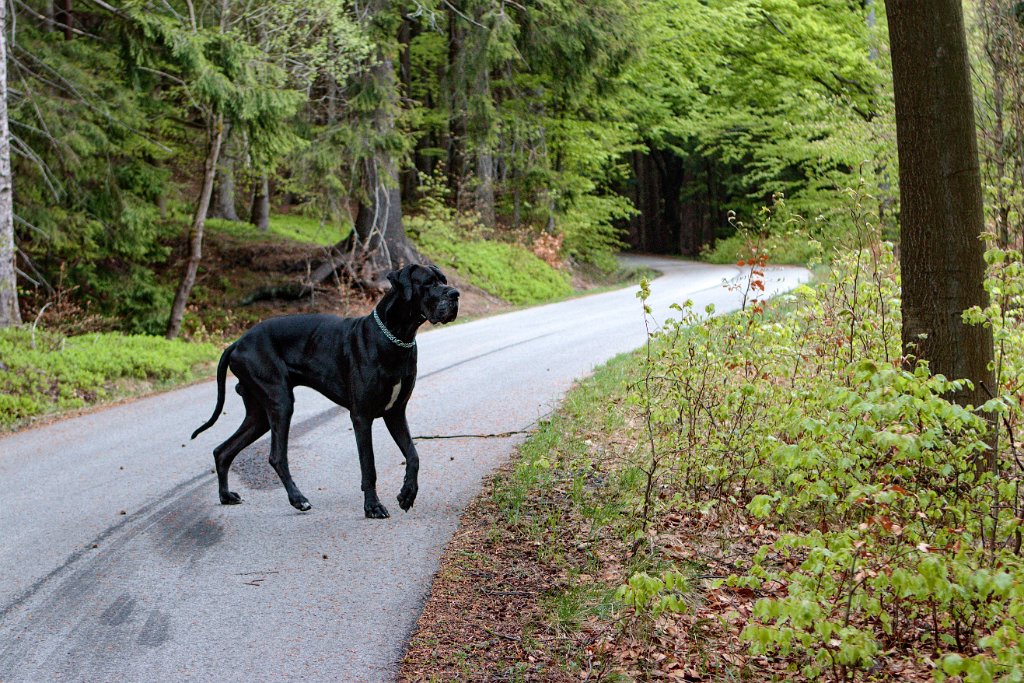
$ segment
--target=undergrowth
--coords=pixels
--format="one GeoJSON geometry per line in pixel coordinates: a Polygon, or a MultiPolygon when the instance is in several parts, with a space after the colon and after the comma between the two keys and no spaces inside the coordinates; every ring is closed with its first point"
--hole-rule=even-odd
{"type": "Polygon", "coordinates": [[[94,333],[68,337],[52,332],[23,327],[0,329],[0,429],[10,429],[34,417],[53,412],[84,407],[137,390],[140,382],[159,388],[172,382],[187,381],[197,376],[197,366],[216,359],[220,349],[213,344],[169,341],[160,337],[114,333],[94,333]]]}
{"type": "MultiPolygon", "coordinates": [[[[618,560],[618,611],[602,619],[605,634],[571,650],[570,661],[590,678],[688,676],[701,679],[956,680],[975,682],[1024,680],[1024,579],[1020,433],[1024,376],[1024,271],[1018,251],[988,250],[990,307],[964,312],[968,322],[992,326],[996,340],[999,392],[983,406],[963,408],[948,397],[964,381],[931,374],[926,363],[906,368],[900,350],[899,274],[891,245],[879,240],[864,214],[856,213],[863,228],[861,246],[836,255],[828,272],[815,286],[803,286],[769,304],[755,300],[734,315],[709,318],[687,301],[676,307],[677,317],[651,330],[649,350],[633,357],[625,373],[628,404],[609,409],[589,403],[608,423],[605,433],[632,440],[613,472],[604,473],[599,487],[582,486],[573,513],[587,520],[603,544],[616,539],[627,547],[618,560]],[[996,468],[979,468],[992,442],[997,442],[996,468]]],[[[586,481],[598,457],[574,435],[559,437],[544,430],[525,447],[517,473],[498,494],[509,520],[550,541],[543,516],[522,512],[539,491],[576,490],[565,482],[586,481]]],[[[752,295],[763,287],[763,259],[744,261],[752,295]]]]}
{"type": "Polygon", "coordinates": [[[1024,673],[1024,568],[1021,558],[1021,466],[1015,436],[1020,424],[1023,332],[1019,322],[1024,284],[1019,253],[990,249],[990,309],[965,312],[967,320],[992,326],[1000,342],[999,385],[1004,392],[974,410],[951,403],[949,396],[963,381],[930,374],[925,362],[905,370],[900,352],[899,279],[890,244],[874,241],[838,257],[827,280],[816,287],[800,287],[793,293],[794,311],[773,319],[754,309],[700,323],[690,307],[652,336],[655,353],[647,363],[650,386],[637,385],[634,397],[654,437],[644,459],[669,498],[650,501],[656,513],[741,507],[760,524],[782,532],[778,539],[761,547],[746,570],[729,575],[721,584],[764,592],[741,635],[753,653],[785,658],[808,676],[843,680],[870,677],[885,659],[931,660],[937,681],[954,674],[967,681],[1020,680],[1024,673]],[[978,472],[991,436],[985,416],[998,414],[1003,428],[995,471],[978,472]]]}
{"type": "Polygon", "coordinates": [[[1003,294],[990,311],[970,314],[1006,337],[1000,383],[1007,392],[974,411],[947,400],[960,381],[930,375],[926,364],[901,369],[898,275],[889,246],[877,242],[839,258],[826,282],[815,288],[801,287],[794,294],[796,310],[775,320],[751,310],[697,324],[696,313],[684,305],[679,319],[655,333],[650,388],[638,387],[634,399],[644,410],[655,438],[646,457],[669,501],[654,500],[652,515],[675,509],[710,514],[716,507],[743,508],[760,523],[782,532],[778,539],[759,548],[750,566],[721,580],[722,584],[760,591],[770,585],[741,634],[753,653],[785,658],[798,666],[805,676],[846,680],[869,676],[886,657],[935,662],[935,679],[957,674],[967,681],[1019,680],[1024,666],[1024,568],[1020,554],[1019,460],[1013,444],[1021,413],[1019,356],[1011,355],[1023,341],[1016,314],[1024,282],[1019,273],[1020,255],[991,250],[992,292],[1003,294]],[[999,473],[978,473],[975,465],[986,448],[987,425],[982,412],[1000,412],[1011,439],[1001,445],[999,473]]]}

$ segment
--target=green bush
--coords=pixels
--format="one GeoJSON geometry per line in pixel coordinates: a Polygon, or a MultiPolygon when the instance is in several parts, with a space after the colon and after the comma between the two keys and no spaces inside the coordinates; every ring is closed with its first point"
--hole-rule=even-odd
{"type": "Polygon", "coordinates": [[[0,429],[8,429],[32,417],[51,412],[82,407],[125,393],[124,383],[134,381],[151,382],[159,385],[177,381],[186,381],[196,376],[196,366],[218,357],[219,349],[213,344],[170,341],[157,337],[116,333],[98,333],[68,337],[40,330],[33,333],[29,328],[7,328],[0,331],[0,429]]]}
{"type": "Polygon", "coordinates": [[[754,305],[736,315],[705,320],[687,304],[652,337],[651,357],[643,363],[647,380],[634,386],[633,398],[656,441],[640,468],[656,473],[661,495],[650,501],[652,517],[673,507],[713,515],[744,507],[756,525],[781,531],[776,542],[761,547],[752,563],[723,582],[757,591],[769,584],[786,588],[759,599],[742,635],[755,655],[783,656],[801,666],[805,676],[835,680],[870,679],[883,656],[915,659],[930,655],[938,664],[933,676],[981,682],[1021,680],[1024,645],[1024,560],[1021,555],[1023,468],[1015,447],[1024,418],[1019,390],[1024,372],[1024,270],[1019,252],[988,251],[990,307],[966,312],[969,322],[992,326],[997,341],[999,385],[1006,392],[970,410],[950,402],[950,393],[963,383],[930,373],[926,364],[901,368],[899,276],[890,245],[875,243],[836,258],[828,277],[816,287],[804,286],[783,297],[788,313],[779,316],[754,305]],[[984,413],[1000,415],[999,469],[979,471],[992,437],[984,413]]]}
{"type": "MultiPolygon", "coordinates": [[[[818,215],[812,220],[795,212],[781,193],[774,194],[770,205],[764,207],[747,223],[740,221],[732,211],[729,218],[732,234],[717,240],[712,248],[705,248],[701,259],[716,264],[729,264],[747,260],[759,254],[766,254],[770,263],[781,264],[806,265],[828,260],[836,253],[863,246],[866,237],[865,226],[880,214],[879,200],[865,193],[864,187],[846,192],[851,196],[846,201],[835,204],[827,214],[818,215]]],[[[890,216],[877,227],[886,236],[892,229],[890,216]]]]}

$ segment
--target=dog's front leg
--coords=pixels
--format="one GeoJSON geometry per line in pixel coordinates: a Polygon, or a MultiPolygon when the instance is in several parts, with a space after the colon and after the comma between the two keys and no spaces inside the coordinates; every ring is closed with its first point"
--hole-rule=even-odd
{"type": "Polygon", "coordinates": [[[372,441],[372,418],[350,413],[356,439],[361,471],[361,488],[364,493],[364,513],[367,518],[383,519],[390,516],[388,511],[380,502],[376,492],[376,474],[372,441]]]}
{"type": "Polygon", "coordinates": [[[409,431],[404,405],[384,414],[384,421],[390,433],[406,460],[406,470],[403,486],[397,498],[401,508],[406,512],[413,506],[418,490],[418,474],[419,460],[417,452],[409,431]]]}

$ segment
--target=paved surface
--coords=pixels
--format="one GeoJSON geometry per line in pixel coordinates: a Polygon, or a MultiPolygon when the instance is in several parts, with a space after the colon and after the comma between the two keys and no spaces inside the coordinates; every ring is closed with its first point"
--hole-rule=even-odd
{"type": "MultiPolygon", "coordinates": [[[[412,512],[402,513],[394,499],[402,483],[402,458],[379,420],[375,427],[379,493],[394,516],[387,520],[364,520],[355,443],[346,413],[312,391],[298,390],[289,457],[295,479],[314,507],[308,514],[294,511],[267,460],[270,442],[264,437],[236,459],[231,477],[245,504],[219,506],[210,450],[233,431],[244,412],[230,380],[225,416],[194,442],[189,433],[207,419],[215,401],[215,383],[205,383],[0,439],[0,679],[4,683],[62,681],[379,681],[392,679],[445,545],[456,528],[461,510],[478,491],[481,479],[504,460],[523,436],[420,441],[420,492],[412,512]]],[[[434,330],[420,335],[419,381],[408,411],[413,436],[522,432],[551,410],[574,381],[614,355],[641,346],[646,336],[635,287],[434,330]]],[[[659,320],[668,315],[668,304],[692,297],[700,308],[713,301],[721,311],[737,307],[739,294],[722,286],[723,279],[738,277],[740,269],[649,258],[642,261],[666,273],[653,284],[652,305],[659,320]]],[[[791,288],[808,276],[805,270],[789,268],[769,271],[769,292],[791,288]]]]}

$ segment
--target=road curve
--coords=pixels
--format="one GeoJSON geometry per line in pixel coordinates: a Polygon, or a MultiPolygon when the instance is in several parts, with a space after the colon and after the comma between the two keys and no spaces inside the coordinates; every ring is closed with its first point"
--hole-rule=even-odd
{"type": "MultiPolygon", "coordinates": [[[[355,443],[346,413],[312,391],[298,389],[289,452],[292,474],[314,507],[308,514],[294,511],[268,461],[269,439],[260,440],[237,458],[230,476],[245,503],[230,507],[218,505],[211,449],[235,430],[243,411],[236,393],[229,391],[225,413],[210,431],[189,442],[189,433],[207,419],[215,401],[215,384],[208,382],[0,438],[0,680],[4,683],[60,681],[391,681],[427,592],[442,549],[455,530],[461,511],[478,491],[482,478],[508,457],[528,429],[553,408],[574,381],[614,355],[640,346],[646,337],[642,312],[633,287],[429,331],[419,336],[419,379],[408,412],[413,436],[512,435],[420,440],[420,493],[412,512],[402,513],[394,499],[402,483],[402,458],[379,420],[374,429],[379,494],[394,516],[387,520],[364,520],[355,443]]],[[[741,276],[740,268],[634,256],[632,260],[664,272],[651,286],[655,319],[669,316],[669,304],[691,298],[700,309],[713,302],[719,312],[738,308],[740,294],[722,285],[741,276]]],[[[768,293],[788,290],[809,276],[802,268],[771,268],[767,277],[768,293]]]]}

